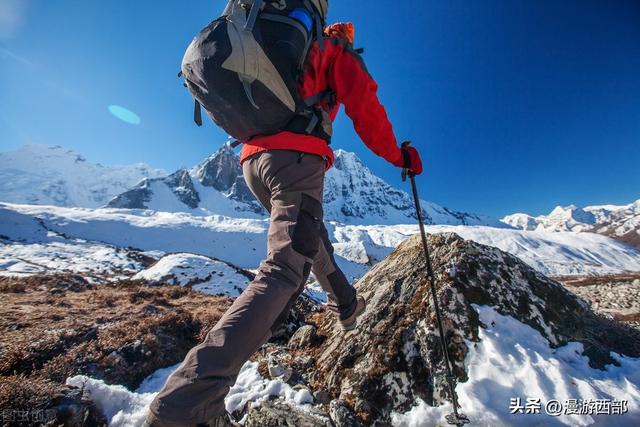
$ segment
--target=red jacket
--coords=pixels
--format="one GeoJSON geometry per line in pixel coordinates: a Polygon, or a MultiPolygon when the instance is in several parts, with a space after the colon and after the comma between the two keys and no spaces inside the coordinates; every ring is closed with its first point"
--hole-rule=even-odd
{"type": "MultiPolygon", "coordinates": [[[[368,148],[391,163],[401,162],[402,155],[385,110],[377,96],[377,84],[369,74],[360,56],[355,53],[347,40],[335,37],[325,38],[324,51],[320,50],[318,42],[311,47],[303,81],[300,87],[300,95],[303,100],[331,87],[336,96],[337,104],[331,108],[324,103],[320,105],[329,113],[331,120],[335,120],[341,103],[345,106],[345,112],[352,120],[357,133],[368,148]]],[[[256,153],[267,150],[280,149],[294,150],[324,156],[329,159],[329,168],[334,160],[333,151],[325,140],[314,136],[289,132],[285,131],[272,135],[254,137],[244,142],[241,154],[241,161],[256,153]]]]}

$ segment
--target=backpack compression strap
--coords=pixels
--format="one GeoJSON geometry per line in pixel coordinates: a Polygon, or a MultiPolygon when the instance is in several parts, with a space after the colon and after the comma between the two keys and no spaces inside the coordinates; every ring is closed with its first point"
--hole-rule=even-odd
{"type": "MultiPolygon", "coordinates": [[[[299,116],[310,119],[304,130],[304,134],[313,134],[319,124],[322,113],[319,109],[321,108],[319,103],[324,102],[330,105],[334,102],[335,94],[332,89],[327,89],[307,98],[303,102],[301,111],[299,111],[299,116]]],[[[297,120],[293,119],[291,125],[297,120]]]]}

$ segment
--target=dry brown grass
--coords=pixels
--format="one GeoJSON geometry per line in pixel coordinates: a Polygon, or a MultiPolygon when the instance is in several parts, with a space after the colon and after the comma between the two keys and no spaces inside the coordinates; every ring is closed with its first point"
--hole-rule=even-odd
{"type": "Polygon", "coordinates": [[[63,395],[65,386],[42,378],[36,378],[30,379],[21,375],[3,376],[0,385],[0,408],[25,409],[45,409],[49,403],[52,397],[63,395]]]}
{"type": "Polygon", "coordinates": [[[23,378],[36,389],[49,390],[43,384],[61,384],[68,376],[83,374],[135,388],[147,375],[158,369],[179,362],[190,348],[198,343],[221,316],[231,303],[231,299],[203,295],[188,289],[171,286],[148,287],[139,282],[124,281],[109,285],[91,285],[79,276],[59,275],[22,278],[0,278],[0,289],[3,301],[0,307],[0,383],[4,383],[10,378],[23,378]]]}

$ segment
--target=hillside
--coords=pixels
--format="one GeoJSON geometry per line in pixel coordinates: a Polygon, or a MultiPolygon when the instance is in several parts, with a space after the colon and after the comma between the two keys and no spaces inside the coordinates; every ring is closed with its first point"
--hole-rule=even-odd
{"type": "MultiPolygon", "coordinates": [[[[141,270],[139,257],[158,259],[168,253],[192,253],[223,261],[231,265],[248,269],[254,269],[265,256],[268,222],[262,219],[246,219],[141,210],[63,208],[43,206],[0,204],[0,237],[4,235],[4,241],[0,241],[0,270],[0,274],[32,274],[36,272],[70,271],[127,277],[141,270]]],[[[555,276],[595,274],[613,274],[640,271],[640,251],[604,236],[590,233],[554,233],[497,228],[482,226],[429,226],[427,231],[437,233],[453,231],[468,239],[499,248],[519,257],[542,273],[555,276]]],[[[328,226],[330,238],[334,244],[338,263],[352,281],[359,278],[406,239],[418,231],[417,225],[348,225],[331,222],[328,226]]]]}
{"type": "MultiPolygon", "coordinates": [[[[456,393],[463,410],[476,426],[556,426],[597,425],[636,426],[640,421],[640,332],[595,314],[588,303],[505,252],[446,233],[430,237],[438,291],[457,384],[456,393]],[[540,411],[529,414],[514,408],[514,398],[528,405],[528,398],[539,399],[540,411]],[[596,407],[603,399],[618,409],[618,415],[607,415],[596,407]],[[586,414],[565,412],[574,398],[586,414]],[[550,412],[553,399],[563,405],[560,412],[550,412]]],[[[339,426],[375,425],[418,426],[444,425],[443,416],[451,410],[450,397],[444,385],[444,374],[432,304],[424,277],[424,261],[418,237],[407,240],[354,285],[370,301],[356,331],[347,334],[340,332],[332,315],[319,305],[298,305],[291,330],[263,347],[243,368],[226,402],[227,409],[250,426],[278,425],[339,426]]],[[[70,347],[57,356],[25,345],[21,351],[39,361],[41,368],[31,372],[33,379],[17,382],[13,376],[5,377],[5,394],[0,394],[0,403],[20,408],[20,391],[28,390],[33,381],[46,381],[58,393],[77,394],[77,387],[84,389],[83,399],[73,400],[76,413],[107,421],[113,426],[136,426],[141,422],[150,401],[176,366],[158,356],[167,355],[178,361],[191,341],[199,338],[224,307],[225,302],[174,287],[147,288],[141,283],[121,282],[97,287],[63,278],[46,281],[0,280],[8,303],[2,306],[14,319],[3,313],[4,325],[10,327],[25,310],[20,298],[34,300],[31,317],[61,323],[68,332],[56,340],[70,347]],[[115,300],[123,300],[140,321],[131,324],[131,316],[112,317],[115,300]],[[92,315],[102,318],[110,317],[108,326],[92,328],[92,315]],[[66,386],[54,383],[68,372],[66,386]],[[73,358],[90,348],[89,357],[73,358]],[[204,299],[213,309],[203,311],[204,299]]],[[[63,409],[43,391],[39,401],[43,408],[63,409]]],[[[40,326],[25,324],[29,332],[40,326]]],[[[13,364],[22,370],[34,367],[13,364]]],[[[6,357],[0,366],[8,366],[6,357]]]]}

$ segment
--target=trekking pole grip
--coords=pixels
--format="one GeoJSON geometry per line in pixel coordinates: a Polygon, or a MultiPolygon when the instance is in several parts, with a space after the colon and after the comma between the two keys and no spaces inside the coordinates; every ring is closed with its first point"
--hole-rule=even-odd
{"type": "Polygon", "coordinates": [[[413,179],[415,175],[410,171],[411,159],[407,149],[411,145],[411,141],[407,140],[401,143],[401,149],[403,157],[404,163],[404,167],[401,174],[402,180],[404,182],[408,176],[413,179]]]}

